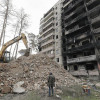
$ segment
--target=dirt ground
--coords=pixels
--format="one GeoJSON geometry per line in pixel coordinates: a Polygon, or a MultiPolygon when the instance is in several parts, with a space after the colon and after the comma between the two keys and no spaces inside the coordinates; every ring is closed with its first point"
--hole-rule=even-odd
{"type": "Polygon", "coordinates": [[[2,97],[0,97],[0,100],[61,100],[61,98],[57,98],[55,95],[50,97],[49,98],[48,94],[41,94],[43,95],[36,94],[32,92],[28,92],[30,93],[22,94],[8,94],[2,97]]]}
{"type": "Polygon", "coordinates": [[[63,93],[61,94],[56,94],[55,92],[54,96],[48,97],[48,92],[47,91],[45,92],[39,93],[39,91],[34,91],[36,92],[32,91],[22,94],[7,94],[6,96],[6,94],[2,97],[0,97],[0,100],[100,100],[100,91],[100,87],[95,90],[91,87],[91,93],[92,94],[88,95],[84,93],[83,92],[81,86],[77,85],[76,85],[72,87],[63,87],[62,90],[63,93]],[[97,91],[98,89],[99,91],[97,91]]]}

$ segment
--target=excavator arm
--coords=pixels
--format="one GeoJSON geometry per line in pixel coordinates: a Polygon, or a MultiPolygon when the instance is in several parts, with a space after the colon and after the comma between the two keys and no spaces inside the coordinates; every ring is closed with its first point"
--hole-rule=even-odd
{"type": "Polygon", "coordinates": [[[24,44],[28,50],[27,39],[25,35],[25,34],[22,33],[21,36],[18,36],[4,44],[0,51],[0,60],[2,58],[5,51],[9,46],[17,42],[22,39],[24,43],[24,44]]]}
{"type": "Polygon", "coordinates": [[[28,49],[28,48],[27,42],[28,44],[27,39],[25,35],[25,34],[22,33],[21,35],[23,42],[27,49],[28,49]]]}

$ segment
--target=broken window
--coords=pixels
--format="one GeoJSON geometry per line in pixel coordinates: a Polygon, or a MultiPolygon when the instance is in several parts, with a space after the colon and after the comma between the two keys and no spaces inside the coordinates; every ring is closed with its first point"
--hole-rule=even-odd
{"type": "Polygon", "coordinates": [[[75,45],[72,45],[72,48],[75,48],[75,45]]]}
{"type": "Polygon", "coordinates": [[[88,56],[92,54],[91,51],[86,51],[85,53],[84,51],[84,56],[88,56]]]}
{"type": "Polygon", "coordinates": [[[85,45],[89,43],[89,40],[86,40],[82,42],[82,45],[85,45]]]}
{"type": "Polygon", "coordinates": [[[58,39],[58,35],[56,35],[56,39],[58,39]]]}
{"type": "Polygon", "coordinates": [[[95,68],[94,64],[86,64],[86,70],[94,70],[95,68]]]}
{"type": "Polygon", "coordinates": [[[66,57],[64,57],[64,61],[66,61],[66,57]]]}
{"type": "Polygon", "coordinates": [[[78,66],[76,65],[74,65],[74,71],[77,71],[78,70],[78,66]]]}
{"type": "Polygon", "coordinates": [[[63,66],[65,67],[63,68],[67,70],[67,66],[63,66]]]}
{"type": "Polygon", "coordinates": [[[59,62],[59,58],[57,58],[57,62],[59,62]]]}
{"type": "Polygon", "coordinates": [[[66,52],[66,48],[63,48],[63,51],[66,52]]]}
{"type": "Polygon", "coordinates": [[[77,55],[73,55],[73,58],[77,58],[77,55]]]}
{"type": "Polygon", "coordinates": [[[53,35],[53,40],[55,37],[55,35],[53,35]]]}

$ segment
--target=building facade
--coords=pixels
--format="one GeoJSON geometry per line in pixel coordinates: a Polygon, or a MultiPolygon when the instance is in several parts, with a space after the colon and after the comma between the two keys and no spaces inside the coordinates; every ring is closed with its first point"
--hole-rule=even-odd
{"type": "Polygon", "coordinates": [[[67,69],[72,75],[77,76],[81,75],[80,76],[92,75],[96,76],[99,75],[98,70],[97,58],[98,52],[100,48],[100,0],[59,0],[44,16],[41,20],[40,23],[40,37],[39,41],[40,47],[40,52],[44,53],[48,55],[57,62],[59,63],[57,64],[63,65],[65,69],[67,69]]]}
{"type": "Polygon", "coordinates": [[[62,38],[61,21],[61,13],[63,5],[63,0],[59,0],[46,14],[45,13],[43,17],[40,21],[40,28],[39,35],[40,33],[39,40],[39,51],[43,53],[48,55],[48,56],[54,60],[59,64],[62,65],[62,51],[61,46],[62,48],[61,43],[62,39],[61,36],[62,38]]]}
{"type": "Polygon", "coordinates": [[[67,68],[71,74],[75,76],[82,75],[82,76],[87,75],[98,75],[98,68],[96,58],[97,53],[96,50],[100,48],[100,0],[64,0],[63,4],[62,21],[62,34],[63,34],[62,38],[63,44],[62,42],[63,54],[63,63],[66,68],[67,65],[67,68]]]}

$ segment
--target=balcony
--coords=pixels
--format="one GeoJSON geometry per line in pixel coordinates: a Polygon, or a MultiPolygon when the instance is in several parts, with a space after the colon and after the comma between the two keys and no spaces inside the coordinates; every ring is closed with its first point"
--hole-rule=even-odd
{"type": "Polygon", "coordinates": [[[48,51],[53,50],[55,49],[55,45],[53,45],[48,47],[44,49],[43,48],[41,52],[43,53],[48,51]]]}
{"type": "Polygon", "coordinates": [[[53,31],[52,33],[51,33],[44,37],[42,37],[42,40],[44,40],[48,38],[49,37],[54,35],[53,31]]]}
{"type": "Polygon", "coordinates": [[[53,8],[52,8],[43,16],[45,17],[49,15],[53,10],[53,8]]]}
{"type": "Polygon", "coordinates": [[[67,50],[67,53],[74,53],[84,50],[95,48],[94,47],[92,43],[88,43],[88,44],[81,46],[70,49],[67,50]]]}
{"type": "Polygon", "coordinates": [[[49,31],[53,29],[54,31],[54,26],[53,26],[48,29],[43,33],[40,35],[42,36],[49,32],[49,31]]]}
{"type": "Polygon", "coordinates": [[[78,70],[80,71],[70,71],[70,74],[74,76],[88,76],[88,74],[86,70],[81,70],[83,71],[78,70]]]}
{"type": "Polygon", "coordinates": [[[44,22],[46,22],[50,17],[54,17],[54,11],[53,10],[44,18],[44,22]]]}
{"type": "Polygon", "coordinates": [[[85,70],[73,71],[69,72],[72,74],[70,75],[77,76],[88,76],[88,74],[89,72],[89,76],[98,76],[99,74],[97,69],[93,70],[92,71],[90,70],[89,69],[87,74],[87,71],[85,70]]]}
{"type": "Polygon", "coordinates": [[[98,9],[100,9],[100,5],[96,6],[92,9],[87,11],[90,13],[89,14],[93,13],[98,9]]]}
{"type": "Polygon", "coordinates": [[[70,17],[76,13],[74,12],[71,13],[63,18],[65,19],[65,20],[69,18],[70,17]]]}
{"type": "Polygon", "coordinates": [[[43,29],[43,32],[47,31],[49,28],[54,27],[54,23],[53,22],[51,23],[46,27],[43,29]]]}
{"type": "Polygon", "coordinates": [[[69,0],[67,1],[65,0],[63,3],[63,7],[65,7],[69,5],[72,1],[73,0],[69,0]]]}
{"type": "Polygon", "coordinates": [[[80,7],[76,9],[76,10],[72,12],[68,15],[66,16],[65,14],[65,20],[69,18],[70,17],[84,8],[84,6],[80,6],[80,7]]]}
{"type": "MultiPolygon", "coordinates": [[[[64,5],[69,2],[69,0],[65,0],[63,3],[63,5],[64,5]]],[[[71,0],[70,0],[71,2],[73,1],[71,0]]]]}
{"type": "Polygon", "coordinates": [[[94,61],[96,60],[96,55],[92,55],[88,56],[81,57],[69,59],[67,61],[68,64],[83,62],[94,61]]]}
{"type": "Polygon", "coordinates": [[[50,18],[43,23],[43,27],[44,27],[50,23],[50,22],[54,21],[54,16],[51,16],[50,18]]]}
{"type": "Polygon", "coordinates": [[[93,19],[91,19],[91,23],[96,23],[94,22],[100,21],[100,15],[99,15],[93,19]]]}
{"type": "Polygon", "coordinates": [[[65,13],[69,11],[76,6],[81,2],[84,0],[78,0],[76,3],[69,7],[67,9],[65,12],[65,13]]]}
{"type": "Polygon", "coordinates": [[[80,40],[89,36],[91,36],[91,35],[90,31],[86,31],[88,32],[83,33],[80,35],[75,37],[75,41],[76,41],[80,40]]]}
{"type": "Polygon", "coordinates": [[[85,27],[89,26],[88,21],[87,24],[81,27],[80,28],[77,24],[75,27],[75,28],[68,30],[68,34],[75,32],[79,30],[83,30],[85,27]]]}
{"type": "Polygon", "coordinates": [[[98,0],[90,0],[91,1],[87,2],[87,5],[89,5],[95,2],[96,1],[98,0]]]}
{"type": "Polygon", "coordinates": [[[94,33],[100,33],[100,27],[98,28],[93,30],[94,33]]]}
{"type": "Polygon", "coordinates": [[[80,35],[73,37],[75,38],[67,39],[67,44],[73,43],[81,40],[88,37],[89,36],[91,36],[90,31],[83,33],[80,35]]]}
{"type": "Polygon", "coordinates": [[[54,39],[51,39],[43,43],[41,43],[41,46],[44,46],[52,42],[56,42],[55,41],[54,39]]]}
{"type": "Polygon", "coordinates": [[[67,23],[65,23],[65,27],[67,27],[79,20],[85,17],[86,17],[87,14],[86,13],[82,13],[82,14],[78,16],[74,19],[70,21],[67,23]]]}
{"type": "Polygon", "coordinates": [[[53,20],[47,24],[43,27],[43,29],[48,28],[50,24],[51,25],[55,23],[54,22],[53,20]]]}

